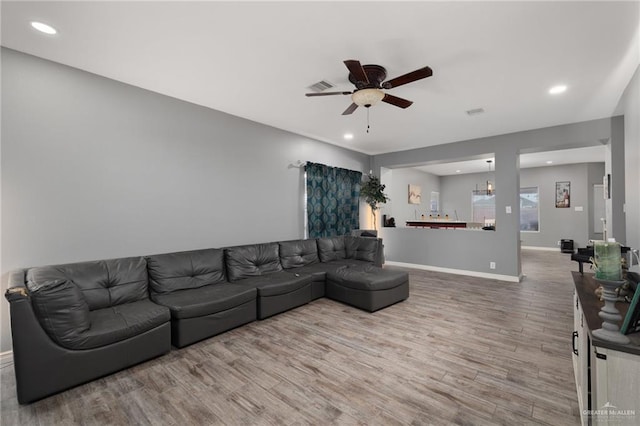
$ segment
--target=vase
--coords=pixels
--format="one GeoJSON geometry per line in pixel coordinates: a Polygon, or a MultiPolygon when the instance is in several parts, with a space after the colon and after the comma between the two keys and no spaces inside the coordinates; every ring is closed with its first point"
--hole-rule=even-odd
{"type": "Polygon", "coordinates": [[[603,296],[605,304],[601,309],[598,315],[603,320],[602,324],[602,328],[592,331],[593,336],[603,340],[620,344],[626,344],[630,343],[630,339],[621,333],[617,324],[622,318],[620,313],[615,306],[617,299],[617,295],[615,291],[619,286],[623,285],[625,281],[598,279],[600,278],[594,278],[603,288],[603,296]]]}
{"type": "Polygon", "coordinates": [[[594,256],[597,267],[596,272],[596,278],[604,280],[615,281],[620,280],[622,276],[621,247],[619,243],[615,242],[605,242],[603,241],[594,243],[594,256]]]}

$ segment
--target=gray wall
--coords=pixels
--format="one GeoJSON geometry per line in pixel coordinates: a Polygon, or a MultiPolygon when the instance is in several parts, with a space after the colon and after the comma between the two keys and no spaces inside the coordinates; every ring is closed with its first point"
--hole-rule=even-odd
{"type": "Polygon", "coordinates": [[[413,169],[394,169],[382,174],[384,180],[381,182],[387,185],[386,191],[391,200],[381,209],[381,214],[385,214],[395,218],[397,226],[401,226],[406,220],[415,219],[416,215],[420,218],[421,214],[429,215],[431,191],[440,192],[440,178],[432,174],[413,169]],[[422,199],[421,204],[417,205],[408,203],[408,184],[419,185],[421,188],[422,199]]]}
{"type": "Polygon", "coordinates": [[[415,228],[401,227],[397,228],[382,228],[380,234],[384,242],[385,260],[420,265],[427,265],[442,268],[511,276],[518,276],[515,274],[505,274],[501,273],[509,268],[504,264],[504,259],[500,257],[496,251],[486,249],[497,245],[499,236],[494,231],[415,228]],[[492,261],[496,263],[496,270],[490,270],[487,263],[492,261]],[[485,253],[479,253],[476,247],[485,247],[485,253]]]}
{"type": "Polygon", "coordinates": [[[626,216],[626,244],[635,248],[640,248],[640,67],[638,67],[631,81],[626,89],[620,102],[619,108],[624,112],[625,162],[626,216]]]}
{"type": "MultiPolygon", "coordinates": [[[[370,157],[114,81],[7,49],[2,50],[2,294],[6,285],[7,272],[14,268],[239,244],[301,238],[303,234],[303,182],[301,169],[289,166],[297,160],[310,161],[367,172],[370,167],[370,157]]],[[[8,303],[1,302],[1,351],[9,350],[8,303]]],[[[367,221],[366,210],[361,208],[361,218],[367,221]]]]}
{"type": "MultiPolygon", "coordinates": [[[[624,124],[620,117],[614,117],[495,136],[374,156],[373,163],[374,174],[382,168],[396,168],[430,162],[443,162],[475,158],[489,152],[495,152],[495,186],[501,189],[496,192],[496,226],[495,236],[489,241],[485,241],[486,237],[479,237],[469,242],[470,246],[466,247],[476,254],[474,261],[478,265],[477,269],[466,269],[484,273],[493,273],[510,276],[517,276],[521,275],[519,216],[519,193],[520,183],[519,154],[598,145],[604,143],[610,143],[613,155],[612,179],[621,179],[624,174],[625,165],[618,162],[619,152],[624,149],[624,140],[621,136],[624,124]],[[494,271],[489,269],[490,258],[501,259],[494,271]],[[511,207],[511,214],[506,213],[507,206],[511,207]]],[[[620,241],[625,239],[624,234],[618,235],[624,227],[624,217],[618,219],[624,203],[624,188],[618,188],[611,202],[613,236],[620,241]]],[[[442,247],[452,247],[450,252],[440,251],[437,258],[425,260],[432,266],[442,266],[446,259],[459,258],[455,244],[445,244],[444,240],[458,237],[452,237],[454,231],[440,230],[437,243],[442,247]]],[[[409,248],[405,252],[399,244],[399,251],[396,255],[398,261],[410,257],[409,248]]]]}
{"type": "MultiPolygon", "coordinates": [[[[589,203],[588,207],[589,235],[589,239],[599,240],[605,237],[599,228],[597,233],[594,224],[596,222],[600,223],[599,221],[601,217],[596,217],[594,213],[594,206],[595,202],[593,194],[594,190],[593,189],[594,185],[599,185],[603,186],[603,177],[605,173],[605,163],[587,163],[587,177],[588,185],[587,189],[589,197],[588,198],[589,203]]],[[[602,199],[598,202],[605,203],[602,199]]]]}
{"type": "MultiPolygon", "coordinates": [[[[596,238],[593,234],[593,221],[592,214],[593,204],[592,184],[601,183],[604,172],[604,163],[575,164],[574,165],[520,169],[520,187],[538,187],[540,202],[540,232],[522,232],[520,236],[523,245],[539,247],[558,248],[557,241],[564,238],[574,240],[577,245],[585,246],[589,239],[596,238]],[[571,181],[571,209],[555,208],[555,185],[557,181],[571,181]],[[578,206],[583,207],[582,212],[574,209],[578,206]]],[[[471,193],[477,184],[480,189],[489,176],[488,172],[437,177],[429,175],[439,180],[442,212],[454,219],[456,211],[460,220],[472,220],[471,193]]],[[[393,189],[406,197],[407,184],[411,181],[417,181],[422,172],[410,169],[393,169],[393,189]]],[[[404,220],[413,218],[413,209],[410,209],[410,217],[400,216],[399,226],[403,224],[404,220]]],[[[393,208],[394,215],[399,209],[394,201],[393,208]]],[[[495,172],[491,171],[491,181],[495,172]]]]}
{"type": "MultiPolygon", "coordinates": [[[[441,176],[441,195],[443,210],[451,216],[456,211],[460,220],[473,221],[471,196],[473,190],[477,188],[482,190],[486,187],[485,183],[489,176],[489,172],[483,173],[474,173],[461,175],[445,176],[441,176]]],[[[494,172],[491,172],[491,181],[494,182],[493,176],[494,172]]]]}
{"type": "Polygon", "coordinates": [[[522,245],[527,246],[558,248],[557,241],[561,239],[572,239],[577,246],[585,247],[590,237],[590,230],[594,227],[591,213],[593,192],[592,188],[594,175],[598,176],[595,183],[602,183],[602,177],[604,173],[604,163],[597,163],[592,169],[591,164],[579,164],[522,169],[520,177],[521,187],[537,186],[539,191],[540,211],[540,232],[521,232],[522,245]],[[570,208],[555,208],[555,183],[559,181],[567,181],[571,182],[570,208]],[[582,206],[582,211],[575,210],[582,206]]]}
{"type": "Polygon", "coordinates": [[[625,175],[624,118],[622,115],[611,118],[613,125],[610,139],[608,145],[608,150],[611,156],[605,160],[605,172],[611,175],[611,198],[604,201],[607,212],[607,222],[608,238],[613,237],[619,242],[626,244],[626,227],[624,202],[626,198],[625,193],[625,175]]]}

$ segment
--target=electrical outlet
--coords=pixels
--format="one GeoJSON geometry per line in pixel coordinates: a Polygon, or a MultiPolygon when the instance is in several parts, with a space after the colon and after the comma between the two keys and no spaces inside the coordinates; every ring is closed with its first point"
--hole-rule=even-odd
{"type": "Polygon", "coordinates": [[[560,246],[561,245],[561,241],[557,241],[557,246],[560,246]]]}
{"type": "Polygon", "coordinates": [[[495,269],[496,267],[496,262],[490,262],[490,269],[495,269]]]}

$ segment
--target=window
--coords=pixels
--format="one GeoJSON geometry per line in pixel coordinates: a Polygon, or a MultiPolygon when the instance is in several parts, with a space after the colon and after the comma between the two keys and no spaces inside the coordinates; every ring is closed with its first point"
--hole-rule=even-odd
{"type": "MultiPolygon", "coordinates": [[[[525,187],[520,189],[520,230],[526,232],[539,232],[539,198],[538,187],[525,187]]],[[[481,190],[472,192],[472,205],[473,221],[485,224],[495,224],[495,192],[489,192],[481,190]]]]}
{"type": "Polygon", "coordinates": [[[520,230],[527,232],[539,232],[539,198],[538,187],[526,187],[520,189],[520,230]]]}
{"type": "Polygon", "coordinates": [[[480,190],[472,191],[472,206],[473,222],[481,223],[484,225],[495,224],[495,192],[491,192],[480,190]]]}
{"type": "Polygon", "coordinates": [[[430,197],[430,213],[435,214],[437,214],[439,210],[439,192],[436,192],[432,191],[430,197]]]}

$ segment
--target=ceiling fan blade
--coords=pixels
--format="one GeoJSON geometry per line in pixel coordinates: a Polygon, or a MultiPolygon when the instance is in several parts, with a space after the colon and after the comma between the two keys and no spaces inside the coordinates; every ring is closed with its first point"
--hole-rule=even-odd
{"type": "Polygon", "coordinates": [[[321,96],[340,95],[348,95],[352,94],[352,92],[344,91],[340,92],[323,92],[311,93],[307,93],[304,95],[308,97],[321,96]]]}
{"type": "Polygon", "coordinates": [[[410,106],[413,102],[405,99],[394,96],[389,94],[385,94],[384,99],[383,97],[382,101],[393,105],[404,109],[410,106]]]}
{"type": "Polygon", "coordinates": [[[341,114],[344,115],[348,115],[353,113],[358,107],[359,106],[355,103],[353,103],[341,114]]]}
{"type": "Polygon", "coordinates": [[[389,89],[403,85],[418,80],[432,76],[434,71],[428,66],[417,70],[403,75],[387,81],[382,84],[383,89],[389,89]]]}
{"type": "Polygon", "coordinates": [[[364,84],[369,84],[369,81],[364,69],[358,60],[345,60],[344,63],[348,69],[351,74],[355,77],[356,81],[360,81],[366,83],[364,84]]]}

